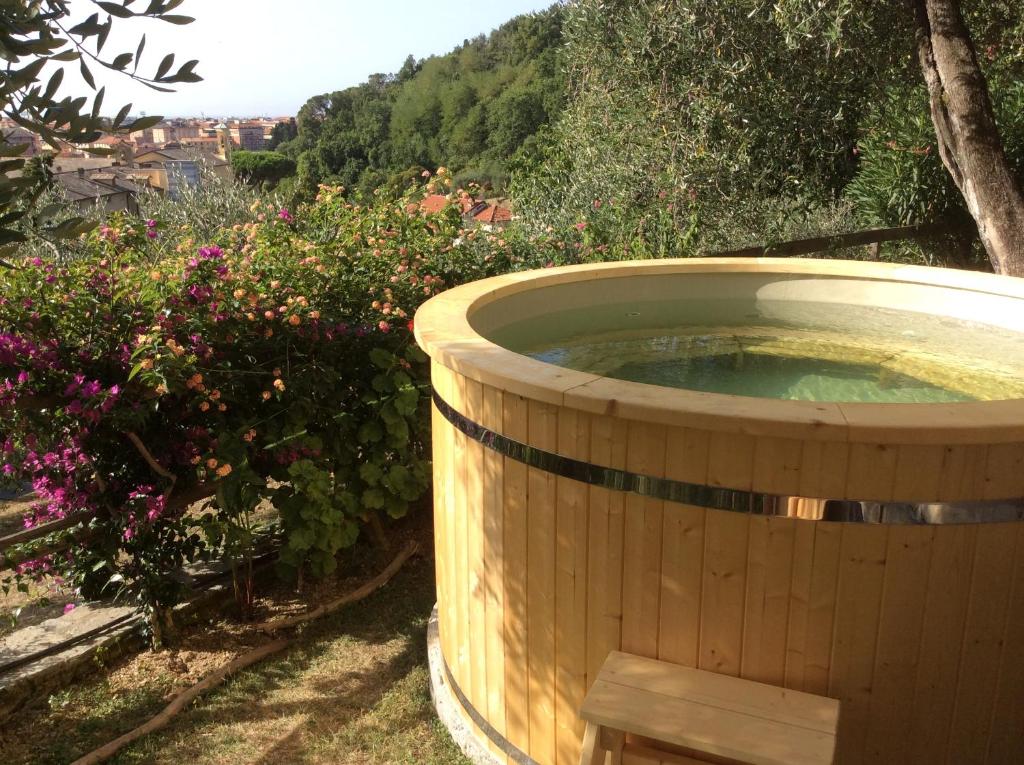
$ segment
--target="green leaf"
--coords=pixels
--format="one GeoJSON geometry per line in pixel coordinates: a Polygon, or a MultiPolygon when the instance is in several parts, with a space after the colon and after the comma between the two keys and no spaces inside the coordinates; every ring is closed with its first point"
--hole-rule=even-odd
{"type": "Polygon", "coordinates": [[[80,69],[82,77],[90,87],[94,90],[97,88],[92,74],[84,60],[80,60],[80,69]]]}
{"type": "Polygon", "coordinates": [[[123,6],[113,2],[106,2],[102,0],[95,0],[96,4],[112,16],[115,16],[119,18],[131,18],[136,15],[131,11],[123,6]]]}
{"type": "Polygon", "coordinates": [[[124,129],[129,133],[141,131],[158,124],[163,120],[163,116],[152,115],[151,116],[141,117],[135,120],[124,129]]]}
{"type": "Polygon", "coordinates": [[[368,355],[371,362],[380,369],[386,370],[391,368],[395,363],[395,358],[394,354],[387,350],[379,347],[376,347],[371,349],[368,355]]]}
{"type": "Polygon", "coordinates": [[[122,71],[133,61],[133,54],[128,52],[120,54],[114,58],[110,65],[117,70],[122,71]]]}
{"type": "Polygon", "coordinates": [[[159,80],[169,71],[173,64],[175,57],[173,53],[169,53],[162,59],[157,68],[154,79],[159,80]]]}

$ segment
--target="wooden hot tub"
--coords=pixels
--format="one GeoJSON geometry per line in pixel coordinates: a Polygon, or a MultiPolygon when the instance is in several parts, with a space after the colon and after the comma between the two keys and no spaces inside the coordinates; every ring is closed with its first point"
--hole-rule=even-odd
{"type": "Polygon", "coordinates": [[[556,288],[571,302],[621,294],[632,278],[647,277],[643,290],[705,291],[719,279],[744,290],[821,291],[842,300],[884,301],[1024,329],[1024,282],[990,275],[842,261],[712,259],[608,264],[513,274],[459,287],[430,300],[416,316],[416,338],[432,358],[434,482],[438,614],[443,671],[468,723],[500,762],[576,765],[582,730],[576,711],[606,655],[615,649],[841,699],[840,763],[1024,763],[1024,532],[1019,500],[1024,494],[1024,401],[1019,399],[942,404],[844,404],[747,398],[625,382],[546,364],[504,349],[484,337],[498,323],[549,307],[556,288]]]}

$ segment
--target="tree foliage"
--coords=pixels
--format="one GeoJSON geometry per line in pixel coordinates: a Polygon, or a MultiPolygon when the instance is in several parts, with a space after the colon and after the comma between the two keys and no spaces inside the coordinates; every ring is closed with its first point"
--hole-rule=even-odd
{"type": "MultiPolygon", "coordinates": [[[[160,122],[161,117],[153,116],[130,120],[131,103],[123,106],[111,120],[103,116],[105,88],[97,86],[94,70],[103,69],[126,76],[156,90],[169,91],[168,84],[199,81],[195,59],[176,66],[174,53],[165,55],[148,75],[139,71],[147,43],[143,34],[134,50],[111,54],[104,49],[115,19],[150,18],[177,25],[189,24],[192,18],[172,13],[183,0],[115,1],[89,0],[98,10],[72,26],[69,0],[17,0],[0,6],[0,55],[8,65],[0,74],[0,108],[5,116],[22,128],[55,146],[61,143],[82,144],[93,142],[105,132],[133,132],[160,122]],[[60,90],[67,66],[75,66],[94,93],[93,98],[62,96],[60,90]],[[42,80],[46,67],[50,76],[42,80]]],[[[14,223],[35,212],[35,203],[46,186],[46,174],[24,172],[27,144],[11,142],[8,136],[0,136],[0,168],[3,172],[0,197],[0,250],[8,253],[26,236],[14,223]]],[[[80,218],[70,218],[44,231],[53,238],[64,238],[80,233],[92,225],[80,218]]],[[[37,211],[44,220],[53,210],[37,211]]]]}
{"type": "MultiPolygon", "coordinates": [[[[567,107],[528,161],[518,167],[512,190],[524,219],[562,227],[582,221],[624,242],[664,230],[660,221],[670,215],[676,235],[667,251],[684,253],[731,244],[722,235],[744,219],[752,236],[780,228],[780,218],[833,208],[848,194],[862,222],[923,222],[963,214],[963,201],[952,193],[928,131],[927,99],[914,51],[913,16],[901,0],[880,3],[740,0],[578,0],[568,6],[564,25],[567,107]]],[[[1012,157],[1021,141],[1019,80],[1024,55],[1020,5],[1004,0],[996,3],[968,2],[964,10],[995,97],[997,114],[1012,157]]]]}
{"type": "Polygon", "coordinates": [[[282,144],[292,140],[296,137],[298,132],[297,127],[296,120],[292,118],[287,121],[278,122],[273,128],[270,139],[267,146],[267,150],[274,150],[282,144]]]}
{"type": "Polygon", "coordinates": [[[236,178],[250,184],[257,185],[262,184],[272,188],[280,180],[291,175],[295,172],[295,162],[290,158],[278,152],[272,151],[235,151],[231,157],[231,162],[236,178]]]}
{"type": "Polygon", "coordinates": [[[320,182],[338,183],[366,191],[394,183],[411,167],[434,169],[443,165],[460,173],[460,179],[500,185],[505,180],[510,159],[530,143],[540,127],[550,121],[560,110],[562,93],[559,57],[562,9],[557,5],[544,12],[516,17],[491,34],[468,40],[449,54],[417,61],[409,57],[396,75],[373,75],[362,85],[311,98],[298,112],[297,137],[277,148],[297,160],[297,185],[311,192],[320,182]]]}

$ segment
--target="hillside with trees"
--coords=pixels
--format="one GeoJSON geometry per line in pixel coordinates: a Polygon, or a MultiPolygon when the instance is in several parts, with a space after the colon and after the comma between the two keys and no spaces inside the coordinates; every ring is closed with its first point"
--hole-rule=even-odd
{"type": "Polygon", "coordinates": [[[979,234],[994,268],[1002,270],[1020,236],[1013,237],[1024,159],[1024,18],[1017,3],[933,0],[911,2],[841,3],[826,7],[800,0],[773,3],[721,0],[667,4],[653,0],[579,0],[566,6],[564,26],[567,105],[531,164],[513,180],[512,194],[524,219],[558,229],[585,224],[589,237],[656,255],[680,254],[880,225],[938,223],[958,231],[957,241],[942,240],[926,260],[958,265],[984,265],[987,253],[969,244],[979,234]]]}
{"type": "Polygon", "coordinates": [[[398,192],[423,170],[450,167],[459,182],[475,181],[499,189],[505,184],[511,163],[529,151],[539,130],[560,113],[563,91],[559,55],[563,9],[555,5],[546,11],[516,17],[488,35],[468,40],[448,54],[417,61],[410,56],[395,74],[372,74],[364,84],[310,98],[297,115],[297,136],[276,146],[276,150],[295,160],[298,173],[283,189],[309,195],[321,183],[339,184],[367,192],[382,186],[398,192]]]}

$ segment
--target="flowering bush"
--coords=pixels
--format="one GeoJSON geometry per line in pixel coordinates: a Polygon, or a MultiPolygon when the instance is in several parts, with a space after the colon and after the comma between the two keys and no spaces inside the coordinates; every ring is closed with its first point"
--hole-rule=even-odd
{"type": "Polygon", "coordinates": [[[86,255],[65,263],[30,257],[0,272],[0,410],[2,421],[0,471],[11,480],[30,480],[39,497],[25,525],[82,516],[82,524],[67,531],[77,540],[68,554],[46,556],[39,545],[21,551],[23,574],[42,566],[60,569],[92,595],[111,581],[131,588],[148,607],[167,607],[181,595],[172,571],[204,550],[222,549],[246,527],[246,515],[263,499],[277,507],[285,537],[279,560],[286,569],[322,574],[333,570],[337,552],[355,540],[362,522],[378,511],[400,517],[429,485],[427,361],[412,341],[412,316],[418,304],[451,284],[511,269],[579,260],[584,245],[465,231],[455,206],[430,217],[406,211],[408,201],[355,204],[338,188],[323,187],[315,203],[294,212],[254,202],[251,221],[226,227],[205,243],[155,219],[112,218],[80,243],[86,255]],[[198,499],[212,500],[204,516],[186,512],[198,499]]]}

